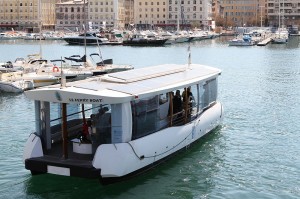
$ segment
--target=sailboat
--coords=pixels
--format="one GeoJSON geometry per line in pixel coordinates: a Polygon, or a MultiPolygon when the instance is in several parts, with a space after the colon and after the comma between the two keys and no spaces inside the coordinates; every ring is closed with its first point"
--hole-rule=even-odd
{"type": "MultiPolygon", "coordinates": [[[[276,31],[274,36],[273,39],[272,43],[279,44],[284,44],[288,42],[288,38],[289,34],[287,29],[283,27],[285,26],[284,25],[283,23],[281,28],[281,16],[280,1],[279,3],[279,10],[278,15],[279,21],[278,30],[276,31]]],[[[283,8],[283,12],[282,16],[283,20],[282,22],[284,22],[284,10],[283,8]]],[[[283,5],[284,7],[284,2],[283,5]]]]}

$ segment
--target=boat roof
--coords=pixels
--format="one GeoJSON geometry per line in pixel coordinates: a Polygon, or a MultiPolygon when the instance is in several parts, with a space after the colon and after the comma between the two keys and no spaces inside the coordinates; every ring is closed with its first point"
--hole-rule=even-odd
{"type": "Polygon", "coordinates": [[[66,86],[56,85],[44,87],[24,92],[29,99],[43,101],[63,103],[76,103],[99,104],[115,104],[129,102],[135,99],[140,99],[176,90],[183,87],[192,85],[198,82],[203,82],[216,77],[221,74],[221,70],[207,66],[196,64],[184,65],[167,64],[163,65],[160,65],[107,74],[108,75],[94,77],[79,81],[67,83],[66,86]]]}

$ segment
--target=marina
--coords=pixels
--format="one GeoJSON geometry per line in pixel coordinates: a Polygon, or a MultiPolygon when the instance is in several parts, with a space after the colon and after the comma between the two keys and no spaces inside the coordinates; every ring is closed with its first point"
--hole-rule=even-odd
{"type": "MultiPolygon", "coordinates": [[[[299,125],[298,121],[300,88],[299,47],[299,37],[291,37],[286,44],[278,45],[270,43],[263,48],[255,46],[247,47],[228,47],[228,40],[234,37],[220,37],[213,39],[190,42],[191,56],[191,63],[212,66],[222,70],[222,74],[219,78],[219,93],[218,97],[224,108],[224,119],[220,127],[190,146],[173,158],[145,174],[125,182],[104,186],[99,185],[99,180],[88,180],[75,177],[68,177],[49,174],[32,176],[25,168],[22,160],[25,143],[30,133],[35,131],[34,103],[23,94],[11,94],[1,93],[0,102],[1,133],[4,140],[1,145],[1,198],[41,198],[54,197],[81,198],[88,195],[92,198],[202,198],[296,198],[300,197],[297,172],[300,168],[300,162],[298,157],[299,145],[299,125]]],[[[188,43],[176,44],[157,47],[100,46],[104,57],[113,57],[116,64],[130,64],[136,69],[149,67],[153,65],[174,64],[188,64],[188,43]]],[[[15,41],[7,40],[0,43],[0,58],[1,62],[23,57],[39,51],[38,41],[15,41]]],[[[43,40],[42,45],[45,58],[52,59],[83,53],[83,49],[76,46],[67,45],[64,41],[51,41],[43,40]]],[[[88,54],[95,52],[95,46],[87,47],[88,54]]]]}

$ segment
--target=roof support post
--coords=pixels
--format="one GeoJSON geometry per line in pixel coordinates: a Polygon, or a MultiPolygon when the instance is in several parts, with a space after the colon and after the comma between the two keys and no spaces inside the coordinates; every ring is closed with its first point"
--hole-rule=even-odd
{"type": "Polygon", "coordinates": [[[64,159],[68,159],[68,140],[67,123],[67,112],[66,103],[62,103],[62,132],[63,148],[63,157],[64,159]]]}

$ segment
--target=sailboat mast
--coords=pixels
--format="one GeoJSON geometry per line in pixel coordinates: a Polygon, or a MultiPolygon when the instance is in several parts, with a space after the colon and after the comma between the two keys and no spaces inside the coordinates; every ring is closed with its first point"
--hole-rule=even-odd
{"type": "MultiPolygon", "coordinates": [[[[86,56],[87,55],[86,50],[86,32],[87,34],[86,27],[87,29],[86,24],[86,1],[84,0],[83,3],[84,3],[83,7],[84,17],[84,43],[85,51],[84,55],[86,56]]],[[[86,67],[86,60],[84,64],[85,64],[86,67]]]]}
{"type": "Polygon", "coordinates": [[[38,9],[39,23],[38,22],[39,26],[39,48],[40,46],[39,58],[42,59],[42,48],[41,44],[42,34],[42,20],[41,11],[42,7],[41,2],[42,4],[41,0],[39,0],[38,5],[38,9]]]}
{"type": "Polygon", "coordinates": [[[180,2],[182,0],[177,0],[178,5],[177,14],[177,31],[181,30],[180,29],[179,20],[181,7],[180,2]]]}
{"type": "Polygon", "coordinates": [[[281,4],[280,0],[279,1],[279,16],[278,14],[279,19],[279,23],[278,27],[280,30],[281,22],[281,9],[280,2],[281,4]]]}

